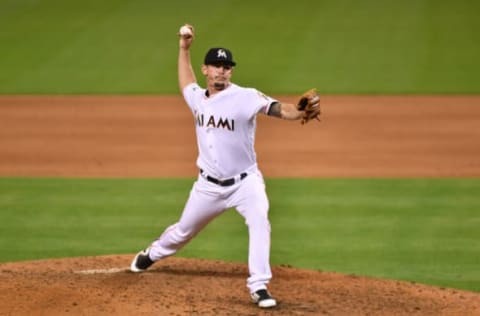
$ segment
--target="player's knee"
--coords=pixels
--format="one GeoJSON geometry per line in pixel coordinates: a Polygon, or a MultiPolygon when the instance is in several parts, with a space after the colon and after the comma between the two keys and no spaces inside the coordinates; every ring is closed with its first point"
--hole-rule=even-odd
{"type": "Polygon", "coordinates": [[[253,215],[246,219],[246,225],[251,228],[256,228],[254,227],[262,228],[266,228],[270,229],[270,223],[268,217],[266,213],[262,214],[263,213],[257,213],[253,215]]]}
{"type": "Polygon", "coordinates": [[[185,241],[187,241],[194,237],[194,235],[195,235],[193,231],[189,230],[182,229],[181,227],[177,226],[174,232],[173,237],[177,243],[181,243],[185,241]]]}

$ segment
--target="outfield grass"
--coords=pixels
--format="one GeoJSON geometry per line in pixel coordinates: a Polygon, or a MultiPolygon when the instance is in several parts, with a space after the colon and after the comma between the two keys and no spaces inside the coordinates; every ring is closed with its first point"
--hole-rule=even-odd
{"type": "MultiPolygon", "coordinates": [[[[272,242],[271,260],[273,265],[288,264],[297,267],[415,281],[430,284],[480,291],[480,212],[480,198],[480,179],[374,179],[267,179],[267,187],[271,202],[272,242]]],[[[133,253],[147,245],[162,232],[164,228],[178,219],[193,181],[188,179],[70,179],[0,178],[0,261],[28,260],[42,258],[128,253],[133,253]]],[[[247,231],[242,218],[232,209],[212,223],[177,255],[185,257],[195,257],[247,262],[247,231]]]]}
{"type": "Polygon", "coordinates": [[[198,35],[192,51],[192,59],[197,70],[208,47],[223,45],[232,49],[238,64],[234,80],[243,85],[253,86],[268,93],[299,93],[310,87],[318,87],[323,94],[404,94],[428,94],[435,93],[480,94],[478,75],[480,71],[480,43],[477,38],[480,31],[480,2],[467,0],[408,0],[404,1],[378,0],[357,1],[351,0],[329,1],[296,0],[279,5],[278,1],[228,1],[212,0],[207,3],[201,1],[109,0],[98,1],[88,0],[57,1],[0,0],[0,94],[149,94],[178,93],[176,67],[178,44],[175,34],[182,23],[189,22],[196,26],[198,35]]]}

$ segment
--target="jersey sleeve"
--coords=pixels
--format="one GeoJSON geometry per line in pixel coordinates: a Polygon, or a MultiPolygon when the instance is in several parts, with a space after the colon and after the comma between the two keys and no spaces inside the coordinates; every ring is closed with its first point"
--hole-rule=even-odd
{"type": "Polygon", "coordinates": [[[256,104],[255,113],[267,114],[269,110],[271,105],[279,101],[270,97],[259,91],[254,89],[255,93],[254,97],[255,99],[254,105],[255,104],[256,104]]]}
{"type": "Polygon", "coordinates": [[[185,86],[182,92],[185,100],[187,104],[192,111],[193,113],[196,109],[196,104],[195,100],[200,96],[202,95],[202,88],[195,82],[185,86]]]}

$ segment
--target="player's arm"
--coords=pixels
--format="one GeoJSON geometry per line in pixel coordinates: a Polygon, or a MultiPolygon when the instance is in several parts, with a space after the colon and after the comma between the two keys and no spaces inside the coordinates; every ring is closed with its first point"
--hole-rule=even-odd
{"type": "Polygon", "coordinates": [[[178,69],[178,76],[180,91],[182,91],[188,85],[192,83],[196,82],[196,78],[192,68],[190,55],[189,48],[193,41],[194,36],[193,31],[193,27],[191,27],[192,32],[191,35],[179,35],[180,38],[179,43],[178,69]]]}
{"type": "Polygon", "coordinates": [[[288,120],[298,120],[302,118],[303,114],[303,112],[298,110],[296,105],[288,103],[274,102],[276,103],[271,104],[267,114],[270,116],[276,117],[288,120]]]}

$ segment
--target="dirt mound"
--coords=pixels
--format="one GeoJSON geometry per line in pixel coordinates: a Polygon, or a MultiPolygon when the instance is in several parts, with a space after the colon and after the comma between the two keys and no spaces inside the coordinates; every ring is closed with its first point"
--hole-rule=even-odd
{"type": "Polygon", "coordinates": [[[127,268],[133,256],[109,256],[32,261],[0,264],[0,315],[274,315],[480,315],[480,294],[451,289],[446,289],[398,281],[392,281],[308,270],[303,270],[282,266],[273,268],[274,276],[270,288],[280,304],[272,310],[262,311],[250,302],[245,285],[247,270],[246,264],[172,257],[157,263],[148,272],[137,274],[129,272],[127,268]]]}

